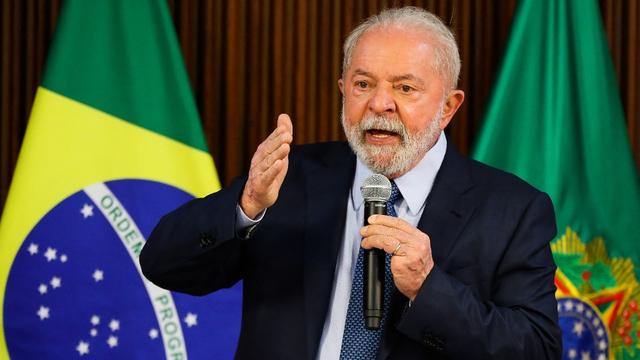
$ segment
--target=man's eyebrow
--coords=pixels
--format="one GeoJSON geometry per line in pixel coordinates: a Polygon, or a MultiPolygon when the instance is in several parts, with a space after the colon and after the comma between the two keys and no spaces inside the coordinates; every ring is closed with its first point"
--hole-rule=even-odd
{"type": "MultiPolygon", "coordinates": [[[[422,86],[424,85],[424,81],[421,79],[412,74],[408,73],[406,74],[397,75],[392,77],[391,77],[390,81],[393,82],[397,82],[405,80],[408,80],[413,81],[417,83],[422,86]]],[[[354,71],[354,76],[364,76],[372,78],[375,76],[371,73],[362,69],[357,69],[355,70],[354,71]]]]}
{"type": "Polygon", "coordinates": [[[394,76],[390,79],[392,83],[393,82],[397,82],[399,81],[408,80],[413,81],[421,85],[424,85],[424,81],[421,79],[412,74],[401,74],[403,75],[394,76]]]}
{"type": "Polygon", "coordinates": [[[355,70],[354,71],[354,75],[360,75],[372,78],[374,77],[372,73],[366,71],[361,69],[357,69],[355,70]]]}

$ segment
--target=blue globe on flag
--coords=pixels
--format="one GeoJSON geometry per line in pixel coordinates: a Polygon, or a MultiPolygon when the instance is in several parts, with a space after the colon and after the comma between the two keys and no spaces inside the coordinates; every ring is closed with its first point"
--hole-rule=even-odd
{"type": "Polygon", "coordinates": [[[156,359],[229,359],[233,357],[239,332],[241,312],[241,284],[201,298],[172,292],[156,287],[142,276],[137,258],[146,239],[161,216],[192,198],[188,193],[163,183],[144,180],[118,180],[89,186],[63,200],[41,219],[24,241],[13,262],[7,283],[4,305],[4,328],[8,351],[11,359],[71,359],[78,358],[109,359],[119,358],[156,359]]]}

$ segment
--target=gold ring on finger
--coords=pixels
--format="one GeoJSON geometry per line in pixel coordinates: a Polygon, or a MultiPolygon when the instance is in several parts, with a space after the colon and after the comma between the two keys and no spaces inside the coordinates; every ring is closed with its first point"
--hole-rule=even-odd
{"type": "Polygon", "coordinates": [[[391,256],[396,256],[397,254],[397,253],[401,247],[401,245],[402,245],[400,241],[398,241],[398,243],[396,247],[391,254],[391,256]]]}

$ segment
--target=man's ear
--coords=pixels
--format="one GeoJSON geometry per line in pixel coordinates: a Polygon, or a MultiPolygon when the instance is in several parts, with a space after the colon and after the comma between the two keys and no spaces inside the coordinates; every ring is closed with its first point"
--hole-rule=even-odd
{"type": "Polygon", "coordinates": [[[463,91],[458,89],[456,89],[449,92],[445,101],[442,117],[440,121],[440,127],[443,131],[447,127],[452,118],[464,101],[465,95],[463,91]]]}
{"type": "Polygon", "coordinates": [[[342,78],[339,78],[338,81],[338,86],[342,95],[344,96],[345,95],[344,82],[342,78]]]}

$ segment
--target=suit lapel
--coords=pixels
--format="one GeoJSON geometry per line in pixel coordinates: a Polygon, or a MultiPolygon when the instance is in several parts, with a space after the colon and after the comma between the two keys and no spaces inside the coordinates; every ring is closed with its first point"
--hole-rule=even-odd
{"type": "Polygon", "coordinates": [[[435,180],[433,188],[427,199],[424,211],[417,227],[428,234],[431,240],[431,245],[434,262],[442,267],[446,266],[451,249],[456,240],[475,209],[475,205],[469,191],[473,186],[467,162],[469,160],[462,157],[455,149],[450,142],[447,147],[447,152],[435,180]]]}
{"type": "MultiPolygon", "coordinates": [[[[433,187],[427,198],[424,211],[418,224],[419,229],[429,235],[431,242],[432,255],[436,264],[444,266],[455,241],[473,212],[475,203],[467,195],[473,186],[466,161],[449,141],[445,157],[436,177],[433,187]]],[[[383,343],[376,359],[385,359],[389,357],[398,342],[398,336],[403,336],[389,327],[383,336],[383,343]]],[[[395,323],[400,319],[407,305],[407,298],[396,290],[393,295],[391,315],[391,322],[395,323]]]]}
{"type": "Polygon", "coordinates": [[[307,197],[306,208],[306,232],[304,246],[304,295],[306,320],[308,359],[314,359],[316,355],[331,296],[339,247],[343,240],[348,198],[353,179],[355,167],[355,157],[345,143],[340,146],[334,146],[323,156],[322,161],[310,164],[305,171],[305,193],[307,197]]]}

